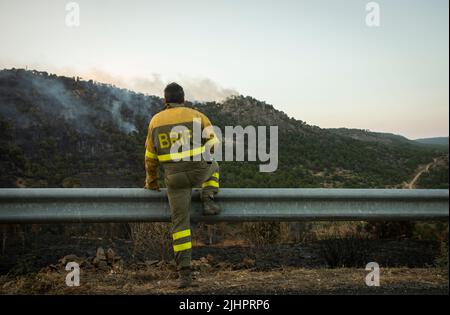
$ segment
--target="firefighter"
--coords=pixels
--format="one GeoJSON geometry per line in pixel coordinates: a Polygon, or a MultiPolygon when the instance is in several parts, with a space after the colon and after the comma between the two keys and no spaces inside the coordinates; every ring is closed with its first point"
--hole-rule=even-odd
{"type": "Polygon", "coordinates": [[[184,89],[176,83],[170,83],[164,90],[165,105],[163,110],[155,115],[150,122],[145,147],[145,163],[146,173],[145,188],[159,191],[158,176],[158,165],[161,164],[164,171],[164,181],[167,188],[168,199],[171,212],[172,226],[173,249],[179,275],[179,288],[185,288],[191,285],[192,280],[191,271],[191,264],[192,238],[190,226],[190,211],[192,188],[201,187],[200,194],[204,215],[217,215],[220,211],[219,206],[213,200],[219,189],[219,167],[217,162],[207,157],[207,152],[212,152],[215,144],[219,142],[214,132],[211,122],[205,115],[198,111],[184,106],[184,89]],[[200,138],[193,135],[194,130],[201,130],[202,134],[200,138]]]}

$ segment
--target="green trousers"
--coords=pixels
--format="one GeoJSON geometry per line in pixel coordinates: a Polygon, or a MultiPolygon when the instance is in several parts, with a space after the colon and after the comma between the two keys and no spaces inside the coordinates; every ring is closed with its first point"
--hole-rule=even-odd
{"type": "Polygon", "coordinates": [[[181,161],[179,162],[163,164],[169,204],[171,211],[173,246],[176,264],[178,268],[191,267],[192,243],[190,224],[190,212],[192,192],[192,188],[201,187],[201,199],[213,197],[218,192],[219,186],[219,164],[215,161],[210,162],[202,161],[181,161]]]}

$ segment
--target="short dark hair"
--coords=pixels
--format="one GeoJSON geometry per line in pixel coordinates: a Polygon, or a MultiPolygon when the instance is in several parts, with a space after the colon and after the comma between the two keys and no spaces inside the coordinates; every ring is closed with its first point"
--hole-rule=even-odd
{"type": "Polygon", "coordinates": [[[164,90],[164,94],[165,102],[168,103],[184,103],[185,99],[184,98],[184,91],[182,87],[178,84],[174,82],[173,82],[169,84],[168,84],[164,90]]]}

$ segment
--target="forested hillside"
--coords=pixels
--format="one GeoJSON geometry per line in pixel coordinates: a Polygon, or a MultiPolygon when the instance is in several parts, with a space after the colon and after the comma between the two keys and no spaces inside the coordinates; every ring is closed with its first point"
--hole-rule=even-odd
{"type": "MultiPolygon", "coordinates": [[[[159,97],[146,95],[92,81],[58,76],[42,72],[14,69],[0,71],[0,159],[0,187],[141,187],[145,176],[143,164],[144,145],[148,123],[153,114],[161,110],[163,102],[159,97]]],[[[236,96],[219,103],[187,103],[208,115],[214,124],[220,126],[279,125],[279,157],[278,170],[273,173],[258,173],[259,162],[221,162],[222,187],[401,187],[402,183],[409,180],[419,165],[429,163],[433,158],[445,154],[440,149],[422,147],[400,137],[381,141],[373,141],[373,137],[352,137],[344,130],[329,130],[310,125],[290,117],[270,105],[250,97],[236,96]]]]}

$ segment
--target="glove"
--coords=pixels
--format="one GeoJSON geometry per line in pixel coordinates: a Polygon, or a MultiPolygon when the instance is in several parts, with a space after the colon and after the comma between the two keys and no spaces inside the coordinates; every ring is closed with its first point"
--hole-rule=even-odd
{"type": "Polygon", "coordinates": [[[144,188],[148,190],[151,190],[160,191],[160,188],[157,181],[148,182],[146,179],[145,183],[144,188]]]}

